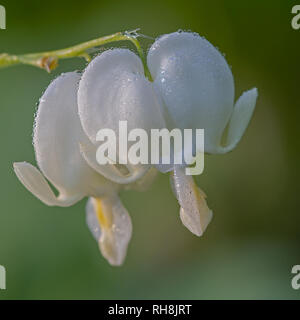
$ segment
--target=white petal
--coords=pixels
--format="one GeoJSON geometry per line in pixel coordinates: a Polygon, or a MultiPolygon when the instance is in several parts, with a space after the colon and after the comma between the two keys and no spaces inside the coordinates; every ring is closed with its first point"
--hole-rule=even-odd
{"type": "MultiPolygon", "coordinates": [[[[161,128],[165,126],[161,108],[161,103],[151,83],[145,78],[142,64],[139,58],[135,54],[128,50],[124,49],[115,49],[106,51],[94,59],[88,66],[84,72],[79,85],[78,98],[79,113],[82,125],[85,132],[93,144],[99,145],[96,140],[97,132],[101,129],[113,129],[119,141],[119,121],[127,121],[127,131],[138,128],[148,131],[152,128],[161,128]]],[[[127,166],[131,176],[139,177],[140,175],[145,173],[148,169],[148,165],[142,165],[138,166],[127,166]]],[[[102,174],[107,176],[114,181],[120,183],[119,179],[116,180],[114,175],[108,170],[106,174],[102,171],[102,174]]],[[[125,154],[119,154],[118,149],[116,154],[126,160],[125,154]]],[[[124,183],[128,182],[128,177],[124,177],[124,183]]],[[[99,172],[104,169],[102,165],[98,169],[99,172]]],[[[132,143],[128,143],[128,149],[132,143]]]]}
{"type": "Polygon", "coordinates": [[[220,148],[220,152],[226,152],[230,151],[236,147],[244,133],[249,123],[255,108],[258,93],[256,87],[250,90],[243,93],[237,101],[236,103],[229,123],[227,137],[227,144],[224,148],[220,148]]]}
{"type": "Polygon", "coordinates": [[[28,163],[24,162],[20,162],[18,163],[14,163],[14,170],[17,176],[24,186],[40,200],[47,205],[52,206],[56,205],[57,206],[68,206],[72,205],[81,199],[84,196],[80,194],[69,197],[64,197],[66,198],[61,197],[57,198],[47,182],[44,177],[38,169],[32,165],[28,163]]]}
{"type": "Polygon", "coordinates": [[[89,198],[86,208],[86,217],[87,223],[92,233],[99,245],[102,254],[108,261],[111,265],[118,266],[122,264],[126,256],[128,244],[131,238],[132,230],[132,225],[130,217],[128,213],[117,196],[112,197],[96,198],[89,198]]]}
{"type": "Polygon", "coordinates": [[[150,71],[154,79],[154,83],[156,87],[160,92],[171,117],[178,128],[185,129],[205,129],[205,152],[216,152],[216,146],[218,146],[224,129],[228,121],[233,108],[234,96],[234,83],[231,71],[223,55],[212,45],[205,39],[196,34],[184,32],[175,32],[161,37],[153,44],[149,51],[147,60],[150,71]]]}
{"type": "Polygon", "coordinates": [[[78,115],[77,100],[77,92],[80,75],[74,72],[61,75],[51,83],[41,98],[35,122],[34,135],[33,139],[37,162],[42,172],[45,176],[59,191],[62,196],[77,194],[87,195],[100,194],[106,190],[111,188],[111,184],[89,167],[80,154],[79,143],[84,143],[89,141],[82,129],[78,115]]]}
{"type": "Polygon", "coordinates": [[[185,169],[175,166],[173,174],[171,177],[171,184],[174,192],[180,205],[180,217],[184,225],[194,234],[198,236],[201,236],[207,227],[212,218],[212,211],[208,207],[205,198],[207,197],[204,193],[194,182],[192,176],[185,176],[185,169]]]}

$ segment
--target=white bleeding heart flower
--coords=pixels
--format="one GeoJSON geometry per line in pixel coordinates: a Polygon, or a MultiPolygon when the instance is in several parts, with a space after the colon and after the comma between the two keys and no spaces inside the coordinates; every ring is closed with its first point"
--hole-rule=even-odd
{"type": "MultiPolygon", "coordinates": [[[[37,163],[41,171],[30,164],[25,162],[14,163],[14,169],[16,174],[25,187],[44,203],[50,206],[71,206],[86,196],[90,197],[86,208],[88,225],[99,244],[103,256],[113,265],[121,265],[125,257],[128,244],[131,237],[132,229],[131,219],[117,196],[121,186],[105,178],[88,166],[80,153],[80,144],[91,144],[89,140],[82,129],[78,115],[77,92],[80,75],[75,72],[63,74],[51,83],[41,98],[35,121],[33,141],[37,163]],[[58,191],[59,195],[55,195],[45,178],[47,178],[58,191]]],[[[151,179],[154,169],[146,174],[147,179],[151,179]]],[[[139,188],[136,183],[122,187],[139,188]]]]}
{"type": "MultiPolygon", "coordinates": [[[[223,55],[210,43],[205,39],[194,33],[184,32],[176,32],[164,35],[155,41],[148,52],[147,63],[154,81],[154,86],[159,93],[167,112],[168,119],[167,124],[171,123],[174,127],[182,129],[204,129],[205,135],[205,152],[215,154],[228,152],[235,148],[247,127],[254,111],[257,97],[257,88],[252,89],[243,93],[234,105],[234,80],[230,69],[223,55]],[[223,136],[226,142],[222,146],[223,136]]],[[[194,185],[193,179],[184,175],[179,167],[174,169],[172,177],[176,195],[180,205],[180,216],[183,223],[189,230],[198,236],[202,235],[212,217],[212,212],[207,207],[204,193],[194,185]]],[[[170,166],[167,170],[173,169],[170,166]]]]}
{"type": "MultiPolygon", "coordinates": [[[[38,164],[44,176],[34,167],[26,163],[18,163],[14,165],[16,173],[23,184],[45,204],[65,206],[73,204],[85,196],[90,196],[87,206],[87,221],[93,234],[99,241],[101,251],[111,264],[118,265],[123,262],[131,233],[131,223],[127,212],[117,197],[117,192],[122,188],[143,188],[155,171],[150,165],[112,164],[100,165],[96,160],[97,134],[100,129],[107,128],[117,133],[120,121],[127,121],[128,129],[142,128],[148,132],[153,128],[205,129],[205,153],[225,153],[233,149],[241,138],[251,118],[257,98],[257,90],[253,89],[244,93],[234,105],[234,85],[232,73],[223,55],[205,39],[194,33],[176,32],[161,37],[153,44],[148,53],[147,62],[153,81],[149,81],[144,74],[144,67],[139,57],[129,50],[125,49],[107,50],[95,58],[87,67],[81,77],[76,73],[63,74],[49,86],[42,98],[37,115],[34,136],[34,145],[38,164]],[[59,191],[60,196],[56,197],[45,180],[44,175],[59,191]],[[226,132],[226,144],[222,144],[226,132]]],[[[183,223],[192,233],[201,236],[212,218],[212,212],[207,206],[204,193],[195,184],[192,177],[184,175],[184,167],[171,164],[163,167],[157,166],[162,172],[171,171],[171,184],[180,205],[180,217],[183,223]]],[[[119,158],[124,159],[127,155],[127,150],[117,150],[119,158]]]]}

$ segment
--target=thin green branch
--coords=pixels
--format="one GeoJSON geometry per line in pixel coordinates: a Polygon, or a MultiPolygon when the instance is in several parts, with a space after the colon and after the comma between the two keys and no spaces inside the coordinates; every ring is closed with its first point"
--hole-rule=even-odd
{"type": "Polygon", "coordinates": [[[86,61],[90,62],[91,58],[88,53],[89,49],[101,46],[110,43],[120,41],[129,41],[134,44],[141,59],[144,67],[144,71],[149,80],[152,81],[152,78],[146,63],[146,58],[143,50],[138,40],[136,30],[131,32],[120,32],[85,42],[79,44],[74,46],[63,49],[45,52],[25,54],[23,55],[11,55],[6,53],[0,54],[0,68],[2,68],[20,64],[30,65],[44,69],[49,72],[57,67],[59,59],[66,59],[76,57],[83,57],[86,61]]]}

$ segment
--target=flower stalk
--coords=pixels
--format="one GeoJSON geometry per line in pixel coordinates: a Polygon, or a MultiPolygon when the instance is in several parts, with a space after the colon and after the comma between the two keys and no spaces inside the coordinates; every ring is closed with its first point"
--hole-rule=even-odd
{"type": "Polygon", "coordinates": [[[0,54],[0,68],[4,68],[10,66],[22,64],[34,66],[45,70],[50,73],[53,70],[58,66],[58,60],[79,57],[84,58],[88,62],[92,61],[88,52],[90,49],[110,43],[121,41],[129,41],[135,45],[138,54],[142,61],[144,67],[145,75],[151,82],[153,80],[147,66],[144,52],[137,38],[138,36],[136,30],[132,31],[119,32],[75,45],[67,48],[56,50],[37,53],[32,53],[21,55],[13,55],[6,53],[0,54]]]}

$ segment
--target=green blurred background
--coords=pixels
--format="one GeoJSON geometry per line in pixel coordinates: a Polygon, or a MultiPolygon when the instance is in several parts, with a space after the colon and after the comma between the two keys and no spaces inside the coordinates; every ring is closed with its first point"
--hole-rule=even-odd
{"type": "MultiPolygon", "coordinates": [[[[291,267],[300,262],[299,168],[299,118],[300,30],[296,31],[291,28],[291,9],[295,2],[286,0],[218,1],[205,0],[185,1],[160,0],[142,1],[68,1],[0,0],[7,10],[7,30],[0,30],[0,52],[25,53],[60,48],[119,31],[141,28],[141,32],[152,37],[182,29],[198,32],[224,52],[234,74],[236,87],[236,98],[245,90],[256,86],[260,92],[255,114],[243,139],[235,151],[227,155],[206,157],[205,171],[196,181],[208,196],[208,202],[214,213],[214,219],[201,239],[194,236],[180,223],[178,205],[170,190],[168,177],[161,175],[147,193],[125,192],[120,195],[132,217],[134,230],[125,264],[120,268],[111,268],[98,252],[98,248],[85,223],[85,200],[70,208],[47,207],[29,193],[16,178],[12,169],[12,162],[25,160],[35,164],[31,139],[34,115],[39,97],[53,78],[61,72],[84,68],[85,64],[80,58],[63,61],[53,75],[26,65],[0,70],[0,137],[1,141],[0,174],[0,263],[7,268],[7,291],[0,291],[0,299],[241,299],[254,298],[259,299],[300,298],[300,292],[291,288],[291,267]]],[[[144,40],[144,45],[147,49],[152,41],[144,40]]]]}

